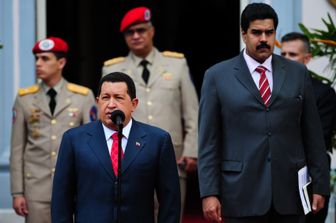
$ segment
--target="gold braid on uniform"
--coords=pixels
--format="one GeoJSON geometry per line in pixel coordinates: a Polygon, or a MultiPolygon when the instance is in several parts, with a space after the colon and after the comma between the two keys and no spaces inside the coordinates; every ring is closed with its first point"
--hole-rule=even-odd
{"type": "Polygon", "coordinates": [[[164,55],[162,56],[177,58],[184,58],[184,54],[182,53],[175,52],[169,51],[165,51],[161,53],[164,55]]]}
{"type": "Polygon", "coordinates": [[[90,91],[89,88],[82,86],[71,83],[69,83],[68,82],[67,87],[68,90],[73,92],[76,93],[84,95],[88,95],[89,91],[90,91]]]}
{"type": "Polygon", "coordinates": [[[38,92],[40,87],[39,85],[35,84],[35,85],[25,88],[20,88],[18,92],[19,96],[23,96],[28,94],[32,94],[38,92]]]}
{"type": "Polygon", "coordinates": [[[104,62],[104,66],[108,66],[122,62],[125,60],[125,57],[119,57],[111,59],[110,59],[104,62]]]}

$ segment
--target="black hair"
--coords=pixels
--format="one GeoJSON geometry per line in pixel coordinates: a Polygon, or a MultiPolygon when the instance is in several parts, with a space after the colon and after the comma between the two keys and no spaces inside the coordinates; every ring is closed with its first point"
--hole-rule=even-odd
{"type": "Polygon", "coordinates": [[[246,6],[241,15],[241,27],[244,32],[248,32],[247,31],[249,27],[250,23],[256,20],[271,19],[273,20],[275,30],[277,29],[278,23],[278,17],[276,13],[273,8],[269,5],[264,3],[253,3],[246,6]]]}
{"type": "Polygon", "coordinates": [[[135,85],[131,77],[124,73],[120,72],[113,72],[104,76],[100,79],[99,84],[97,95],[99,96],[101,92],[101,88],[104,82],[111,82],[113,83],[118,82],[122,82],[126,83],[127,87],[127,92],[132,100],[135,98],[136,98],[136,90],[135,85]]]}
{"type": "Polygon", "coordinates": [[[305,35],[301,33],[297,32],[292,32],[288,33],[281,38],[281,43],[286,42],[298,40],[302,41],[304,44],[305,50],[308,52],[310,52],[310,42],[309,38],[305,35]]]}
{"type": "Polygon", "coordinates": [[[56,57],[58,61],[60,59],[63,58],[67,58],[67,53],[58,51],[52,51],[52,54],[53,52],[56,57]]]}

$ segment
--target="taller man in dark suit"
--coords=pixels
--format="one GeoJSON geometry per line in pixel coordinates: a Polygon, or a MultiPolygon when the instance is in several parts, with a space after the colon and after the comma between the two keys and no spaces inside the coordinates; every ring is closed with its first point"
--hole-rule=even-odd
{"type": "Polygon", "coordinates": [[[116,222],[116,212],[117,208],[116,197],[116,181],[118,177],[121,182],[121,223],[154,223],[154,202],[153,198],[155,189],[160,204],[158,218],[158,223],[178,223],[180,216],[180,197],[179,182],[174,151],[170,135],[164,130],[138,122],[130,117],[138,105],[134,83],[129,76],[123,73],[116,72],[105,76],[101,80],[99,85],[97,101],[100,113],[100,120],[66,132],[63,137],[60,148],[60,152],[56,167],[52,196],[52,223],[76,222],[99,223],[116,222]],[[121,177],[115,168],[114,146],[116,138],[114,137],[117,127],[111,120],[111,112],[117,109],[121,110],[125,115],[122,143],[121,177]]]}
{"type": "Polygon", "coordinates": [[[323,136],[311,83],[306,67],[273,54],[276,30],[278,22],[277,14],[269,5],[261,3],[248,4],[241,16],[242,37],[247,47],[237,56],[229,60],[216,64],[206,71],[201,93],[199,124],[199,170],[200,190],[205,218],[214,222],[220,222],[224,219],[225,223],[256,222],[278,222],[295,223],[303,220],[303,210],[300,199],[298,185],[298,170],[307,165],[312,181],[312,208],[314,212],[319,211],[324,205],[324,196],[329,195],[329,178],[327,160],[324,150],[323,136]]]}
{"type": "MultiPolygon", "coordinates": [[[[317,106],[322,126],[325,143],[327,152],[332,152],[332,140],[333,132],[335,129],[334,123],[336,119],[336,94],[334,89],[327,83],[323,83],[321,80],[317,79],[315,74],[309,70],[311,78],[317,106]]],[[[307,36],[301,33],[293,32],[288,33],[281,38],[281,55],[286,58],[303,64],[308,64],[312,57],[310,50],[310,42],[307,36]]],[[[328,212],[328,208],[329,196],[327,196],[325,202],[324,208],[317,213],[313,214],[313,213],[308,214],[306,218],[306,223],[324,223],[326,219],[328,212]]],[[[330,165],[330,162],[327,163],[330,165]]]]}

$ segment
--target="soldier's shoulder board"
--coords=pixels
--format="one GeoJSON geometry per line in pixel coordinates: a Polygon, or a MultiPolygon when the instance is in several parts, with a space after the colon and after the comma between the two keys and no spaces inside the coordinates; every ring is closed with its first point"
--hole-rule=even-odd
{"type": "Polygon", "coordinates": [[[37,84],[34,85],[26,88],[20,88],[18,92],[19,96],[23,96],[28,94],[32,94],[38,92],[39,90],[39,85],[37,84]]]}
{"type": "Polygon", "coordinates": [[[184,54],[182,53],[175,52],[171,51],[165,51],[161,53],[164,55],[162,56],[177,58],[184,58],[184,54]]]}
{"type": "Polygon", "coordinates": [[[118,57],[116,58],[110,59],[104,62],[104,66],[108,66],[119,63],[123,62],[125,59],[125,57],[118,57]]]}
{"type": "Polygon", "coordinates": [[[89,88],[82,86],[71,83],[68,83],[67,85],[67,89],[72,92],[84,95],[88,95],[88,94],[90,90],[89,88]]]}

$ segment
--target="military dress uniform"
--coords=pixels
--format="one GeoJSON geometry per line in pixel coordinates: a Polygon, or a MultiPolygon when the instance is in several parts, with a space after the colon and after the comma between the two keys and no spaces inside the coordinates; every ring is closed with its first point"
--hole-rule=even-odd
{"type": "MultiPolygon", "coordinates": [[[[142,59],[130,52],[127,57],[119,57],[106,61],[102,70],[103,75],[118,71],[128,74],[134,81],[136,88],[137,96],[140,100],[139,104],[132,116],[137,120],[152,125],[157,126],[167,131],[171,134],[177,160],[182,156],[197,158],[197,138],[198,100],[195,88],[190,77],[188,66],[183,54],[169,51],[161,52],[160,53],[155,47],[145,59],[149,62],[148,67],[150,74],[147,85],[141,75],[143,68],[140,64],[142,59]]],[[[183,207],[186,190],[185,180],[187,174],[181,169],[179,169],[182,203],[183,207]]]]}
{"type": "MultiPolygon", "coordinates": [[[[92,91],[88,88],[70,83],[63,79],[59,83],[59,88],[57,96],[57,102],[53,116],[48,104],[50,99],[45,90],[43,84],[37,84],[24,89],[20,89],[16,98],[13,109],[13,119],[11,145],[10,167],[11,181],[11,192],[13,196],[23,195],[26,199],[28,203],[28,212],[29,206],[36,202],[44,202],[50,205],[51,197],[52,184],[59,147],[62,136],[65,131],[71,128],[96,119],[97,117],[97,110],[94,97],[92,91]]],[[[51,219],[51,216],[43,216],[43,212],[38,215],[33,217],[34,213],[28,213],[27,222],[37,223],[36,219],[51,219]]],[[[40,222],[48,222],[43,220],[40,222]]]]}

